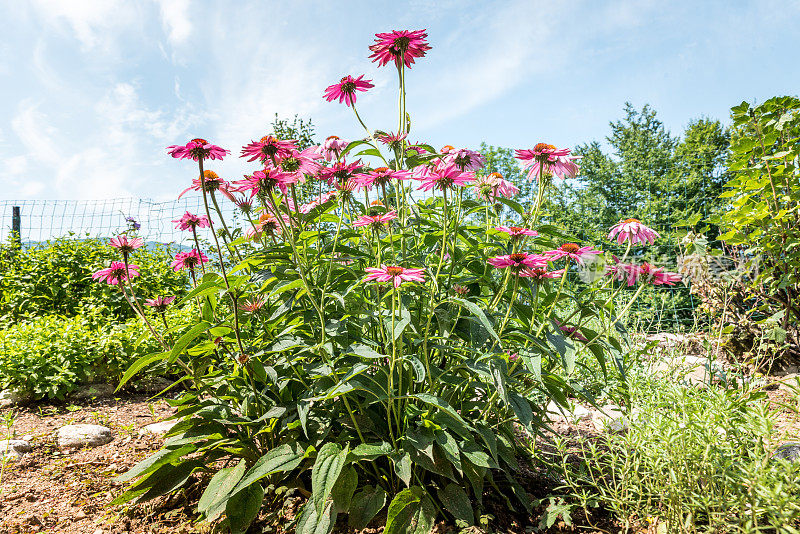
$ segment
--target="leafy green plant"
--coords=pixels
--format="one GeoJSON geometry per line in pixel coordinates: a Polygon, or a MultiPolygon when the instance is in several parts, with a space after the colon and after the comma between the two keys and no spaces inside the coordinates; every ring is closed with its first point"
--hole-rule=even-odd
{"type": "Polygon", "coordinates": [[[595,438],[582,438],[576,443],[566,438],[557,438],[558,459],[554,464],[556,474],[565,480],[559,494],[575,509],[591,510],[599,506],[609,511],[625,527],[652,522],[666,525],[666,532],[686,533],[703,532],[771,532],[796,533],[800,524],[800,505],[796,504],[800,492],[799,465],[771,459],[773,422],[769,413],[767,396],[760,390],[715,387],[697,388],[678,385],[675,380],[655,378],[641,371],[630,375],[628,383],[630,428],[620,433],[606,432],[595,438]]]}
{"type": "Polygon", "coordinates": [[[733,299],[728,306],[734,322],[746,321],[758,324],[765,337],[783,345],[784,351],[800,357],[800,339],[797,327],[800,322],[800,187],[799,159],[800,155],[800,99],[793,97],[774,97],[755,107],[746,102],[732,108],[733,127],[730,170],[733,176],[726,184],[722,196],[728,203],[710,221],[724,231],[718,238],[725,243],[725,252],[745,260],[747,267],[738,273],[747,290],[742,297],[733,299]]]}
{"type": "MultiPolygon", "coordinates": [[[[91,278],[91,274],[116,256],[116,252],[103,240],[92,238],[81,239],[76,236],[69,236],[23,248],[8,244],[0,254],[0,317],[7,316],[16,320],[24,317],[55,314],[69,317],[84,313],[86,309],[102,309],[115,318],[122,319],[133,317],[133,312],[119,293],[97,284],[91,278]]],[[[146,271],[140,282],[142,294],[148,297],[163,295],[181,295],[189,283],[185,273],[171,271],[166,261],[170,257],[168,247],[158,246],[141,250],[137,259],[146,271]]]]}
{"type": "Polygon", "coordinates": [[[106,323],[100,315],[67,317],[47,315],[5,325],[0,331],[0,390],[8,389],[29,394],[34,398],[62,399],[79,385],[90,382],[107,382],[118,381],[130,362],[156,349],[157,345],[152,340],[142,339],[146,330],[141,320],[136,318],[123,323],[106,323]]]}

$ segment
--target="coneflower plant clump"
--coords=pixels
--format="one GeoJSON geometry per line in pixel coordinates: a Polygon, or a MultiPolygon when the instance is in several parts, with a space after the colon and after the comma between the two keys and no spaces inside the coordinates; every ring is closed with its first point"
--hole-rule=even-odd
{"type": "Polygon", "coordinates": [[[372,130],[356,108],[369,101],[372,84],[362,73],[347,73],[321,93],[333,105],[344,104],[364,130],[364,137],[347,142],[332,134],[321,146],[299,149],[297,141],[266,134],[240,150],[249,171],[243,179],[228,180],[207,167],[231,152],[200,138],[169,147],[169,155],[186,162],[188,193],[202,196],[204,211],[172,222],[191,233],[196,248],[177,254],[171,267],[190,272],[193,289],[178,302],[156,295],[136,295],[135,245],[121,250],[123,257],[95,277],[119,286],[163,349],[134,363],[122,383],[156,361],[174,371],[184,389],[175,401],[177,421],[161,450],[120,477],[132,484],[116,501],[145,500],[176,491],[197,480],[208,480],[197,505],[199,515],[235,532],[244,532],[262,511],[279,515],[281,498],[290,488],[307,497],[293,525],[298,533],[329,533],[338,519],[360,529],[374,521],[385,521],[385,533],[428,532],[437,519],[468,527],[480,518],[487,493],[503,496],[504,505],[525,515],[533,506],[520,479],[520,464],[537,452],[526,438],[544,428],[546,402],[584,395],[569,379],[575,367],[594,359],[602,374],[622,372],[626,342],[619,320],[628,311],[614,309],[616,293],[638,283],[637,294],[650,284],[672,284],[677,277],[656,266],[635,266],[629,259],[631,247],[648,245],[658,235],[640,223],[624,222],[610,236],[629,248],[617,263],[596,243],[566,242],[564,233],[543,222],[541,208],[551,179],[574,177],[580,168],[568,150],[543,143],[517,153],[538,188],[535,200],[524,207],[513,199],[520,190],[497,173],[477,177],[486,160],[479,152],[449,146],[439,150],[411,136],[406,98],[413,66],[431,51],[425,30],[378,33],[370,57],[382,68],[396,69],[399,84],[397,124],[389,130],[372,130]],[[192,324],[170,325],[153,320],[169,306],[192,307],[197,315],[192,324]],[[239,226],[223,219],[225,201],[242,208],[239,226]],[[590,267],[601,271],[592,283],[580,283],[573,273],[590,267]],[[203,249],[196,231],[208,227],[211,245],[203,249]],[[300,183],[317,195],[300,195],[300,183]]]}

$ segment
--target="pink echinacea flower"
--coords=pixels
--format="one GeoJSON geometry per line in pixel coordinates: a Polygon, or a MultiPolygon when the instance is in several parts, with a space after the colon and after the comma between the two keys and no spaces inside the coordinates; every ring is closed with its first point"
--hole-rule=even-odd
{"type": "Polygon", "coordinates": [[[180,159],[186,159],[190,158],[196,161],[200,159],[217,159],[222,160],[224,156],[231,152],[220,147],[209,143],[205,139],[199,138],[195,138],[185,145],[174,145],[167,147],[168,153],[175,158],[180,159]]]}
{"type": "Polygon", "coordinates": [[[92,278],[99,281],[105,281],[111,285],[117,285],[139,276],[139,266],[132,264],[128,264],[126,269],[125,263],[117,261],[112,261],[109,267],[100,270],[92,274],[92,278]]]}
{"type": "Polygon", "coordinates": [[[344,103],[349,107],[356,103],[356,91],[366,91],[374,86],[370,80],[363,80],[364,74],[356,78],[348,75],[340,79],[338,83],[331,85],[325,89],[323,97],[329,102],[339,99],[339,103],[344,103]]]}
{"type": "Polygon", "coordinates": [[[611,228],[608,238],[612,240],[616,237],[616,241],[621,244],[627,241],[631,244],[653,244],[660,235],[654,230],[646,226],[637,219],[632,218],[623,220],[618,223],[611,228]]]}
{"type": "Polygon", "coordinates": [[[431,49],[426,40],[427,36],[426,29],[413,31],[403,30],[397,30],[387,33],[376,33],[375,43],[368,48],[373,52],[369,57],[374,62],[378,62],[379,67],[385,66],[389,61],[394,61],[398,69],[403,65],[410,68],[416,58],[424,57],[426,52],[431,49]]]}
{"type": "Polygon", "coordinates": [[[529,181],[538,180],[540,175],[553,175],[563,179],[569,178],[573,178],[579,173],[579,167],[574,161],[580,158],[577,156],[570,156],[570,150],[565,148],[561,149],[545,143],[538,143],[532,150],[528,149],[516,149],[515,157],[523,162],[523,168],[529,169],[528,176],[529,181]]]}
{"type": "Polygon", "coordinates": [[[404,268],[397,266],[389,266],[383,265],[379,268],[366,268],[365,270],[368,274],[363,281],[374,280],[380,282],[392,282],[395,288],[398,288],[402,283],[411,281],[424,282],[423,269],[404,268]]]}

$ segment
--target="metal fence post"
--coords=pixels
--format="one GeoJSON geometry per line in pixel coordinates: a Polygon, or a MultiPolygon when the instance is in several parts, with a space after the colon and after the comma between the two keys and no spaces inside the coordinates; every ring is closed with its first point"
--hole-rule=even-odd
{"type": "Polygon", "coordinates": [[[12,228],[11,241],[12,243],[16,242],[17,245],[21,245],[21,210],[20,206],[12,206],[12,228]]]}

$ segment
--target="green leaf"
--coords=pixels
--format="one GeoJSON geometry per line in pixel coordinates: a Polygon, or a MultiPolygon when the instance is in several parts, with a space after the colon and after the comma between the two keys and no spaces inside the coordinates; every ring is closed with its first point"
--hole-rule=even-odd
{"type": "Polygon", "coordinates": [[[132,377],[145,367],[152,363],[166,359],[170,356],[170,353],[162,352],[163,353],[148,354],[138,359],[126,370],[115,391],[119,391],[132,377]]]}
{"type": "Polygon", "coordinates": [[[404,360],[410,363],[415,372],[415,382],[420,383],[424,382],[426,377],[426,373],[425,368],[423,364],[416,356],[412,355],[404,355],[404,360]]]}
{"type": "Polygon", "coordinates": [[[196,450],[196,447],[192,445],[186,445],[177,449],[163,449],[138,463],[128,471],[118,476],[115,480],[119,482],[126,482],[156,469],[162,465],[170,462],[184,455],[196,450]]]}
{"type": "Polygon", "coordinates": [[[241,479],[246,470],[246,464],[243,458],[238,464],[232,467],[224,468],[219,471],[213,476],[198,502],[198,512],[204,515],[207,521],[213,521],[225,510],[229,496],[231,491],[241,479]]]}
{"type": "Polygon", "coordinates": [[[348,525],[352,528],[359,530],[366,528],[369,523],[383,508],[387,501],[387,494],[383,488],[367,485],[358,493],[353,496],[351,503],[348,519],[348,525]]]}
{"type": "Polygon", "coordinates": [[[474,521],[474,512],[470,501],[466,493],[463,488],[456,484],[450,483],[442,490],[438,492],[439,499],[442,503],[447,511],[451,513],[456,520],[457,526],[462,527],[471,526],[474,521]],[[459,522],[467,523],[460,526],[459,522]]]}
{"type": "Polygon", "coordinates": [[[522,425],[526,428],[530,429],[530,426],[533,419],[533,413],[529,401],[514,391],[511,391],[509,395],[509,404],[522,425]]]}
{"type": "Polygon", "coordinates": [[[508,395],[506,387],[506,377],[507,371],[505,361],[496,358],[489,361],[489,366],[490,372],[494,386],[497,388],[497,392],[501,399],[508,402],[508,395]]]}
{"type": "Polygon", "coordinates": [[[342,450],[341,446],[337,443],[329,442],[322,446],[318,453],[316,460],[312,469],[311,481],[312,483],[312,500],[318,514],[322,514],[325,507],[325,502],[330,494],[340,475],[345,464],[349,450],[349,446],[342,450]]]}
{"type": "Polygon", "coordinates": [[[202,321],[197,324],[182,336],[180,337],[173,347],[169,354],[169,358],[171,362],[199,335],[208,330],[211,326],[208,322],[202,321]]]}
{"type": "Polygon", "coordinates": [[[304,455],[302,450],[296,443],[294,448],[288,444],[284,444],[269,451],[258,460],[245,475],[244,477],[230,493],[234,494],[269,475],[280,472],[290,471],[299,466],[303,459],[304,455]]]}
{"type": "Polygon", "coordinates": [[[392,448],[390,444],[385,442],[374,444],[360,444],[351,450],[348,460],[349,461],[372,460],[379,457],[387,455],[392,452],[392,448]]]}
{"type": "Polygon", "coordinates": [[[328,502],[321,514],[318,514],[313,502],[309,500],[304,507],[297,524],[295,534],[326,534],[330,533],[335,523],[336,512],[333,506],[333,502],[328,502]]]}
{"type": "Polygon", "coordinates": [[[395,457],[393,457],[394,469],[398,477],[404,482],[407,487],[410,486],[410,482],[412,473],[412,463],[411,458],[408,452],[401,452],[395,457]]]}
{"type": "Polygon", "coordinates": [[[435,406],[451,417],[453,418],[465,428],[469,430],[473,430],[471,426],[467,424],[465,420],[444,400],[436,396],[425,393],[413,394],[412,397],[416,398],[428,404],[435,406]]]}
{"type": "Polygon", "coordinates": [[[358,484],[358,476],[356,470],[352,465],[348,465],[343,470],[339,478],[331,491],[331,495],[337,512],[347,512],[350,508],[352,498],[358,484]]]}
{"type": "Polygon", "coordinates": [[[257,516],[261,508],[264,498],[264,490],[260,484],[256,483],[251,485],[234,495],[227,501],[226,514],[230,524],[231,534],[244,534],[252,522],[257,516]]]}
{"type": "Polygon", "coordinates": [[[483,310],[476,304],[470,301],[458,298],[451,298],[450,300],[468,309],[472,315],[476,317],[491,336],[497,341],[501,341],[483,310]]]}
{"type": "Polygon", "coordinates": [[[433,526],[436,513],[435,507],[420,487],[415,486],[404,490],[397,494],[390,504],[387,516],[387,522],[383,534],[428,534],[433,526]]]}

